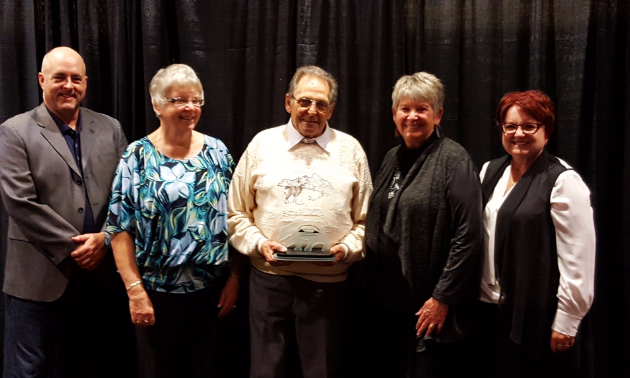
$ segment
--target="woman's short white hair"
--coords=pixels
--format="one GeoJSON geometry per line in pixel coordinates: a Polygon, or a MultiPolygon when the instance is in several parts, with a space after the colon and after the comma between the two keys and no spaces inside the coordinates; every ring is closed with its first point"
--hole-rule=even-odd
{"type": "MultiPolygon", "coordinates": [[[[204,94],[201,82],[195,72],[190,66],[183,64],[172,64],[165,68],[160,69],[154,76],[151,81],[149,89],[152,104],[156,107],[161,107],[167,102],[166,97],[166,93],[172,86],[194,86],[199,91],[201,100],[204,98],[204,94]]],[[[159,117],[159,114],[155,114],[159,117]]]]}
{"type": "Polygon", "coordinates": [[[401,99],[406,98],[416,101],[426,101],[430,102],[435,112],[442,108],[444,99],[444,88],[440,80],[435,76],[426,72],[418,72],[411,75],[407,75],[403,76],[399,79],[394,87],[392,94],[392,98],[393,108],[396,109],[401,99]]]}

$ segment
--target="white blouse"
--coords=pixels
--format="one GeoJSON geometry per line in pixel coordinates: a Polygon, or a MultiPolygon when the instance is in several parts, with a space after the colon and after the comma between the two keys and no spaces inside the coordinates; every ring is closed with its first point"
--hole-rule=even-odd
{"type": "MultiPolygon", "coordinates": [[[[558,176],[551,194],[551,215],[555,228],[560,280],[558,290],[558,305],[552,329],[566,335],[575,336],[581,321],[591,307],[594,293],[594,279],[596,242],[592,208],[590,202],[590,191],[579,175],[573,170],[569,169],[558,176]]],[[[480,300],[489,303],[498,303],[500,294],[500,285],[495,275],[494,257],[495,235],[497,215],[504,201],[517,183],[506,193],[511,167],[507,166],[484,210],[483,216],[485,249],[480,294],[480,300]]],[[[480,179],[483,181],[489,162],[486,162],[481,170],[480,179]]],[[[565,167],[571,168],[567,163],[559,159],[565,167]]]]}

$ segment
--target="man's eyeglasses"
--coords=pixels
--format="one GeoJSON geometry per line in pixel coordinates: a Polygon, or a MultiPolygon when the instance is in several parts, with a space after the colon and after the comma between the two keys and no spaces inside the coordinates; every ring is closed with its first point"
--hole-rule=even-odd
{"type": "Polygon", "coordinates": [[[523,133],[529,135],[534,134],[544,125],[535,123],[531,123],[522,125],[513,124],[511,123],[507,123],[502,125],[502,131],[506,134],[515,134],[518,128],[520,127],[523,133]]]}
{"type": "Polygon", "coordinates": [[[177,97],[175,98],[166,98],[166,101],[178,107],[182,107],[190,103],[194,106],[196,107],[200,107],[204,105],[206,100],[202,99],[193,98],[191,99],[186,99],[181,97],[177,97]]]}
{"type": "Polygon", "coordinates": [[[301,108],[310,108],[314,102],[317,110],[318,111],[324,113],[328,111],[331,107],[331,106],[328,102],[315,100],[308,98],[297,98],[293,97],[301,108]]]}

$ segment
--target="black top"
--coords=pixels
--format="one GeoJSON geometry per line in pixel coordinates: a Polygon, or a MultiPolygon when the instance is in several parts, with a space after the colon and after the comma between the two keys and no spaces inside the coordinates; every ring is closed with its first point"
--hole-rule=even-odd
{"type": "Polygon", "coordinates": [[[399,149],[397,153],[397,161],[401,174],[400,180],[403,181],[415,162],[416,162],[424,150],[429,146],[436,140],[438,139],[439,131],[434,131],[427,139],[419,148],[411,149],[407,148],[406,143],[402,142],[399,149]]]}

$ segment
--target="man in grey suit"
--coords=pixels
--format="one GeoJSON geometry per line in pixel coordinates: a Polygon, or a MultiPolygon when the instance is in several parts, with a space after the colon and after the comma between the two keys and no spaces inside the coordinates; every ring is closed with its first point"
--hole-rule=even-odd
{"type": "Polygon", "coordinates": [[[112,328],[120,317],[110,311],[116,307],[116,285],[123,285],[113,268],[111,253],[104,245],[103,227],[107,212],[112,182],[119,159],[128,144],[118,121],[105,115],[80,107],[87,85],[85,65],[78,52],[66,47],[59,47],[50,51],[43,59],[39,82],[43,90],[43,104],[32,110],[9,119],[0,126],[0,192],[9,217],[8,239],[4,288],[6,303],[4,377],[48,377],[53,369],[59,377],[94,377],[108,374],[101,358],[108,355],[113,347],[106,338],[115,334],[112,328]]]}

